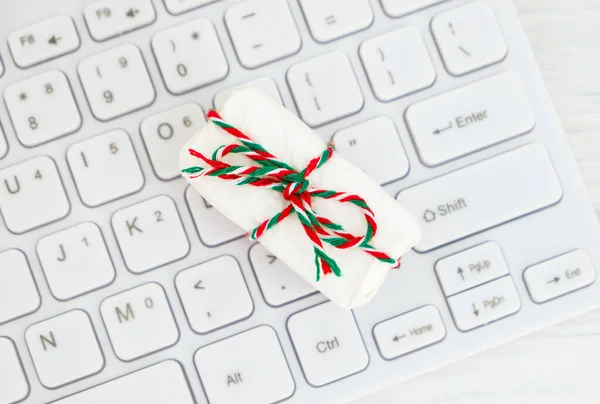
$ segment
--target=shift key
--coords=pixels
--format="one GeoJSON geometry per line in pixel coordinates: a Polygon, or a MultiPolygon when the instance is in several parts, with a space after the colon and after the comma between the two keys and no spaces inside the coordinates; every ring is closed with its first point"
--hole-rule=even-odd
{"type": "Polygon", "coordinates": [[[530,132],[535,124],[535,117],[518,73],[507,72],[496,75],[411,105],[406,112],[406,120],[422,161],[429,166],[435,166],[511,138],[530,132]]]}
{"type": "Polygon", "coordinates": [[[530,144],[417,185],[400,192],[396,199],[420,221],[422,234],[421,240],[414,248],[417,252],[427,252],[452,242],[558,203],[562,196],[562,189],[546,148],[540,144],[530,144]]]}

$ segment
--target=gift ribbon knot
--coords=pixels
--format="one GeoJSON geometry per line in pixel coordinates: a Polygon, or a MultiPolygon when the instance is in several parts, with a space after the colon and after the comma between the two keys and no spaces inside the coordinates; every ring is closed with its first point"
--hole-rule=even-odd
{"type": "Polygon", "coordinates": [[[320,156],[313,158],[301,172],[269,153],[266,149],[236,128],[223,120],[217,112],[211,110],[207,115],[208,120],[236,138],[237,143],[221,146],[215,150],[210,158],[191,148],[189,153],[205,162],[210,167],[192,166],[181,171],[191,179],[209,176],[229,181],[241,186],[246,185],[258,187],[266,187],[280,193],[289,204],[280,212],[262,223],[249,233],[249,238],[255,240],[259,238],[267,231],[291,215],[295,213],[313,247],[317,282],[322,275],[334,274],[341,277],[341,271],[336,261],[325,252],[324,242],[339,249],[359,248],[380,261],[396,268],[400,265],[398,260],[372,246],[371,241],[375,237],[378,228],[374,213],[363,198],[354,194],[321,189],[314,187],[307,178],[314,171],[330,160],[335,150],[330,143],[320,156]],[[361,210],[366,222],[365,235],[357,236],[345,231],[342,225],[333,222],[314,211],[312,204],[313,197],[353,204],[361,210]],[[247,157],[258,165],[241,166],[228,164],[222,160],[229,154],[239,154],[247,157]]]}

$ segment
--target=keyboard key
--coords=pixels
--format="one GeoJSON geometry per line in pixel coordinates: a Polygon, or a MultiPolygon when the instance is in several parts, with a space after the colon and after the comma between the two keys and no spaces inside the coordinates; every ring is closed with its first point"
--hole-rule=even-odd
{"type": "Polygon", "coordinates": [[[214,2],[218,0],[164,0],[167,10],[172,14],[180,14],[191,10],[195,8],[200,7],[214,2]]]}
{"type": "Polygon", "coordinates": [[[596,276],[588,255],[584,250],[575,250],[570,252],[532,266],[526,269],[524,273],[524,279],[532,300],[537,303],[542,303],[590,285],[595,281],[596,276]]]}
{"type": "Polygon", "coordinates": [[[331,383],[340,379],[362,371],[366,368],[369,362],[369,357],[352,311],[340,308],[330,301],[294,314],[288,319],[287,327],[306,379],[311,386],[318,387],[331,383]]]}
{"type": "Polygon", "coordinates": [[[513,314],[520,310],[521,304],[517,291],[510,275],[499,279],[462,293],[453,296],[448,299],[448,303],[457,327],[461,331],[465,332],[490,323],[513,314]]]}
{"type": "Polygon", "coordinates": [[[155,98],[155,91],[140,50],[134,45],[126,44],[86,58],[78,65],[78,73],[91,108],[94,115],[98,120],[107,121],[152,104],[155,98]]]}
{"type": "Polygon", "coordinates": [[[176,276],[176,286],[190,325],[193,330],[198,333],[206,333],[249,317],[253,311],[253,304],[238,262],[232,256],[222,256],[212,260],[182,271],[176,276]]]}
{"type": "Polygon", "coordinates": [[[345,54],[339,51],[335,51],[294,65],[288,70],[287,79],[301,117],[309,126],[316,127],[358,112],[363,107],[363,96],[349,59],[345,54]]]}
{"type": "Polygon", "coordinates": [[[115,271],[100,229],[97,225],[91,222],[85,222],[42,238],[37,245],[36,250],[50,289],[55,298],[64,301],[111,284],[115,277],[115,271]]]}
{"type": "Polygon", "coordinates": [[[431,26],[437,44],[448,72],[456,76],[462,75],[498,62],[504,59],[507,54],[507,47],[491,6],[487,2],[477,1],[439,15],[433,19],[431,26]]]}
{"type": "Polygon", "coordinates": [[[535,115],[517,73],[502,73],[417,103],[410,106],[405,115],[408,126],[422,161],[429,166],[437,165],[531,131],[535,125],[535,115]]]}
{"type": "Polygon", "coordinates": [[[173,94],[181,94],[192,90],[221,80],[227,76],[229,69],[228,64],[214,26],[208,19],[201,18],[159,32],[152,38],[152,47],[167,89],[173,94]]]}
{"type": "Polygon", "coordinates": [[[170,197],[162,195],[139,203],[117,211],[113,216],[111,222],[127,268],[134,273],[141,273],[180,259],[188,254],[190,246],[175,204],[170,197]]]}
{"type": "Polygon", "coordinates": [[[384,359],[391,360],[436,343],[444,339],[446,334],[445,326],[436,307],[429,305],[381,322],[375,325],[373,329],[373,334],[380,353],[384,359]]]}
{"type": "Polygon", "coordinates": [[[210,205],[190,186],[187,186],[185,194],[186,200],[200,238],[203,243],[211,248],[241,237],[245,235],[245,231],[240,227],[228,219],[210,205]]]}
{"type": "Polygon", "coordinates": [[[82,120],[68,80],[64,73],[58,70],[52,70],[9,85],[5,90],[4,97],[9,113],[18,138],[22,144],[29,148],[77,131],[81,126],[82,120]]]}
{"type": "Polygon", "coordinates": [[[11,232],[20,234],[66,217],[70,210],[70,205],[55,163],[49,156],[39,156],[0,170],[0,209],[6,226],[11,232]]]}
{"type": "Polygon", "coordinates": [[[234,91],[245,88],[252,88],[259,91],[264,95],[268,96],[273,100],[283,105],[283,102],[277,85],[273,79],[265,76],[254,79],[240,85],[223,90],[217,93],[214,98],[214,105],[215,109],[219,110],[223,107],[225,102],[234,91]]]}
{"type": "Polygon", "coordinates": [[[190,102],[148,117],[142,121],[140,131],[156,176],[162,180],[172,180],[181,176],[178,160],[179,153],[182,147],[190,140],[193,135],[201,130],[206,121],[202,108],[195,103],[190,102]]]}
{"type": "Polygon", "coordinates": [[[362,43],[359,51],[361,59],[376,97],[382,101],[389,101],[429,87],[436,81],[436,73],[422,36],[419,30],[414,27],[404,27],[367,40],[362,43]]]}
{"type": "Polygon", "coordinates": [[[562,196],[562,189],[552,163],[544,146],[540,144],[532,144],[522,147],[401,191],[397,198],[407,210],[420,220],[422,233],[421,241],[413,248],[419,252],[426,252],[476,233],[550,206],[558,202],[562,196]]]}
{"type": "Polygon", "coordinates": [[[84,10],[84,14],[85,20],[91,35],[97,41],[103,41],[143,27],[152,24],[156,18],[156,14],[151,0],[130,0],[126,1],[118,0],[101,0],[88,5],[84,10]]]}
{"type": "Polygon", "coordinates": [[[324,43],[362,30],[367,28],[373,23],[373,13],[368,0],[300,0],[300,4],[313,38],[318,42],[324,43]]]}
{"type": "Polygon", "coordinates": [[[275,256],[271,254],[260,244],[255,244],[250,250],[249,257],[265,301],[270,305],[276,307],[281,306],[310,295],[317,292],[317,290],[301,278],[275,256]]]}
{"type": "Polygon", "coordinates": [[[340,154],[364,171],[376,181],[381,184],[386,184],[402,178],[408,174],[409,168],[409,163],[407,158],[394,122],[388,117],[380,116],[338,131],[333,138],[336,149],[340,154]]]}
{"type": "Polygon", "coordinates": [[[84,204],[94,207],[139,191],[144,186],[144,178],[134,149],[128,134],[123,129],[115,129],[100,135],[94,136],[70,146],[67,151],[67,160],[81,198],[84,204]]]}
{"type": "Polygon", "coordinates": [[[116,356],[123,361],[130,361],[150,354],[174,345],[179,340],[179,332],[164,290],[158,283],[149,283],[107,298],[101,303],[100,311],[116,356]]]}
{"type": "Polygon", "coordinates": [[[9,339],[5,337],[0,337],[0,373],[2,376],[2,380],[0,380],[0,403],[6,404],[18,402],[25,399],[29,393],[29,385],[14,343],[9,339]]]}
{"type": "Polygon", "coordinates": [[[7,154],[8,150],[8,145],[6,141],[5,134],[2,125],[0,125],[0,159],[1,159],[7,154]]]}
{"type": "Polygon", "coordinates": [[[509,270],[499,245],[495,242],[486,242],[441,259],[436,262],[435,267],[436,272],[441,285],[446,296],[450,296],[500,277],[509,274],[509,270]]]}
{"type": "Polygon", "coordinates": [[[442,2],[447,0],[381,0],[382,5],[387,15],[391,17],[401,17],[405,15],[442,2]]]}
{"type": "Polygon", "coordinates": [[[37,373],[40,381],[45,387],[53,389],[90,376],[100,372],[104,366],[104,358],[89,316],[83,310],[74,310],[35,324],[27,328],[25,335],[26,342],[37,373]]]}
{"type": "Polygon", "coordinates": [[[180,404],[194,404],[195,402],[182,366],[174,360],[167,360],[159,363],[91,388],[54,402],[54,404],[105,404],[108,396],[111,404],[130,404],[134,403],[155,404],[173,403],[180,404]]]}
{"type": "Polygon", "coordinates": [[[29,264],[24,253],[19,250],[13,249],[0,252],[0,296],[2,296],[2,303],[0,306],[0,324],[17,318],[33,312],[37,310],[41,303],[40,296],[31,272],[29,264]]]}
{"type": "Polygon", "coordinates": [[[287,2],[280,0],[248,0],[230,7],[225,14],[225,21],[241,65],[249,69],[255,68],[285,57],[295,54],[301,48],[301,38],[287,2]]]}
{"type": "Polygon", "coordinates": [[[213,404],[239,403],[250,404],[273,403],[285,400],[295,392],[295,385],[276,333],[271,327],[263,325],[201,348],[195,354],[194,361],[209,402],[213,404]]]}
{"type": "Polygon", "coordinates": [[[8,42],[12,56],[16,64],[21,68],[26,68],[63,55],[74,51],[80,47],[80,40],[75,26],[70,16],[66,15],[60,15],[12,32],[8,38],[8,42]]]}

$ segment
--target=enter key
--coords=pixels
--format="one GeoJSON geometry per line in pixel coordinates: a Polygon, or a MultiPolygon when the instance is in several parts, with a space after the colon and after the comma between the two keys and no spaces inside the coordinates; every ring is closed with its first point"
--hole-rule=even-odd
{"type": "Polygon", "coordinates": [[[406,121],[423,163],[429,166],[435,166],[517,136],[530,132],[535,125],[535,117],[518,74],[510,72],[505,72],[411,105],[406,112],[406,121]]]}

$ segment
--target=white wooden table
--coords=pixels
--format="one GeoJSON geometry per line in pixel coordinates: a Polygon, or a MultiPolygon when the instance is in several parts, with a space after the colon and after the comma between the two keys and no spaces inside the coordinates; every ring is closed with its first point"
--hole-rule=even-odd
{"type": "MultiPolygon", "coordinates": [[[[600,309],[554,326],[465,360],[405,382],[357,401],[353,404],[444,404],[450,403],[471,404],[520,403],[542,404],[595,404],[600,403],[600,309]]],[[[517,6],[524,26],[546,82],[549,92],[560,117],[571,147],[597,211],[600,216],[600,0],[513,0],[517,6]]]]}

